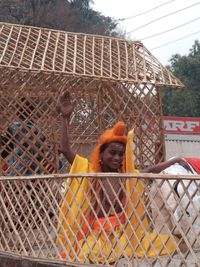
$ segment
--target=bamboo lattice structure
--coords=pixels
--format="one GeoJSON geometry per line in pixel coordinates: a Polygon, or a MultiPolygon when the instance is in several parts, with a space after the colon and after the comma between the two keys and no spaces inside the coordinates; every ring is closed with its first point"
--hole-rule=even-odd
{"type": "MultiPolygon", "coordinates": [[[[77,190],[82,187],[82,175],[76,175],[61,174],[57,175],[12,177],[0,177],[0,207],[1,211],[0,216],[0,258],[8,252],[13,256],[40,262],[46,262],[48,267],[56,263],[61,266],[113,266],[113,262],[109,262],[108,257],[102,259],[102,262],[98,262],[99,254],[94,251],[95,244],[98,245],[98,238],[92,230],[92,225],[87,223],[87,218],[81,213],[81,209],[85,202],[89,201],[88,194],[84,192],[85,200],[80,207],[80,212],[84,219],[79,224],[75,222],[77,228],[84,236],[83,229],[83,225],[87,225],[91,236],[95,242],[92,246],[88,243],[89,249],[94,252],[90,254],[84,254],[78,239],[78,232],[73,241],[69,240],[66,233],[66,241],[57,246],[56,239],[58,231],[57,227],[59,218],[60,204],[66,200],[62,184],[65,184],[65,189],[70,191],[72,199],[76,197],[76,193],[70,190],[70,185],[75,178],[79,183],[77,190]],[[65,252],[66,258],[61,257],[60,252],[65,252]],[[66,251],[66,243],[72,248],[66,251]]],[[[122,225],[122,232],[125,236],[127,241],[124,247],[129,246],[131,250],[129,257],[121,247],[121,253],[116,266],[199,266],[200,254],[200,229],[199,206],[194,200],[196,194],[199,195],[200,176],[176,176],[149,174],[120,174],[119,179],[124,192],[126,191],[123,178],[128,179],[135,177],[140,178],[140,182],[146,185],[149,179],[161,179],[159,184],[155,189],[153,193],[148,187],[141,195],[140,201],[144,204],[145,209],[152,231],[154,230],[158,234],[168,234],[170,239],[174,242],[175,250],[173,253],[168,252],[165,256],[157,255],[151,258],[146,255],[142,258],[138,257],[135,252],[140,243],[147,234],[147,230],[144,229],[144,233],[139,239],[137,244],[133,247],[129,241],[132,238],[126,234],[126,228],[130,223],[130,218],[123,208],[123,212],[126,219],[126,223],[122,225]],[[183,192],[182,196],[177,195],[173,186],[172,179],[178,180],[183,192]],[[165,182],[170,188],[169,195],[165,199],[162,192],[162,187],[165,182]],[[167,204],[170,198],[176,199],[176,204],[172,209],[167,209],[167,204]],[[194,211],[194,215],[190,217],[187,212],[192,208],[194,211]],[[181,215],[178,220],[175,216],[178,211],[181,215]],[[191,188],[195,188],[193,194],[189,193],[191,188]],[[175,220],[170,226],[169,219],[175,220]],[[151,211],[153,207],[154,215],[151,211]],[[148,198],[148,202],[144,200],[148,198]]],[[[105,174],[96,175],[96,179],[99,179],[100,183],[99,192],[104,186],[103,179],[116,179],[116,174],[105,174]]],[[[129,200],[135,188],[127,196],[127,200],[132,207],[134,215],[136,207],[129,200]]],[[[66,217],[72,213],[73,205],[69,202],[66,217]]],[[[95,199],[98,193],[94,191],[94,184],[90,183],[90,189],[94,194],[95,199]]],[[[104,225],[100,223],[100,232],[105,234],[104,225]]],[[[166,241],[163,241],[159,251],[166,248],[166,241]]],[[[86,174],[85,179],[90,179],[94,177],[94,174],[86,174]]],[[[133,234],[141,222],[132,226],[133,234]]],[[[120,236],[116,236],[116,242],[114,248],[120,241],[120,236]]],[[[114,229],[109,234],[108,238],[115,234],[114,229]]],[[[108,256],[117,253],[112,251],[108,252],[108,256]]],[[[116,195],[116,201],[120,202],[119,195],[116,195]]],[[[87,245],[87,235],[85,235],[84,240],[87,245]]],[[[112,202],[111,204],[112,209],[114,209],[112,202]]],[[[72,223],[69,227],[74,227],[72,223]]],[[[102,243],[102,248],[106,245],[102,243]]]]}
{"type": "Polygon", "coordinates": [[[57,142],[59,138],[59,114],[56,110],[59,97],[64,90],[68,89],[74,98],[75,104],[75,110],[71,125],[72,142],[76,150],[84,155],[88,155],[99,134],[106,128],[112,125],[118,120],[124,120],[128,127],[137,129],[135,136],[135,154],[137,161],[137,166],[142,168],[146,165],[155,163],[164,159],[164,147],[162,129],[162,112],[160,96],[160,87],[166,86],[183,88],[182,83],[177,79],[165,68],[159,62],[140,42],[130,42],[123,40],[99,36],[70,33],[30,27],[0,23],[0,62],[1,128],[3,160],[1,165],[9,165],[9,170],[4,166],[1,170],[3,175],[20,175],[40,173],[49,173],[49,170],[58,172],[57,142]],[[13,164],[8,163],[8,156],[12,158],[13,164]],[[49,156],[49,150],[54,151],[49,156]],[[22,136],[26,135],[26,141],[22,136]],[[26,161],[26,167],[22,164],[26,161]]]}
{"type": "MultiPolygon", "coordinates": [[[[0,183],[1,199],[1,227],[0,250],[18,255],[42,259],[48,259],[60,263],[59,251],[65,247],[58,248],[55,243],[56,229],[59,208],[63,198],[63,184],[65,180],[61,173],[67,173],[68,167],[64,159],[58,154],[58,146],[60,135],[59,97],[66,89],[70,91],[75,107],[70,124],[71,143],[75,151],[84,156],[89,156],[91,150],[101,132],[119,120],[123,120],[127,126],[127,130],[135,128],[134,147],[135,162],[137,167],[141,168],[164,160],[165,154],[162,120],[162,106],[160,94],[160,88],[165,87],[183,88],[183,84],[164,67],[158,61],[139,41],[128,41],[120,39],[99,36],[65,32],[27,26],[0,23],[0,123],[1,144],[0,151],[1,155],[0,172],[2,176],[0,183]],[[59,178],[53,174],[60,174],[59,178]],[[29,175],[38,175],[35,178],[29,175]],[[52,175],[45,177],[46,173],[52,175]]],[[[182,233],[181,242],[187,243],[185,255],[176,244],[176,249],[180,262],[197,264],[199,257],[194,253],[193,245],[200,240],[190,243],[187,233],[182,233]],[[193,255],[193,259],[189,259],[189,254],[193,255]]],[[[154,229],[155,223],[150,212],[150,203],[154,203],[147,189],[144,194],[144,199],[150,199],[145,211],[154,229]]],[[[80,246],[73,262],[68,255],[67,261],[68,265],[79,264],[80,246]]],[[[162,267],[174,262],[174,257],[169,253],[165,265],[160,263],[162,267]]],[[[85,254],[83,262],[87,264],[94,263],[98,266],[97,258],[90,262],[85,254]]],[[[139,258],[135,259],[132,253],[131,258],[137,264],[142,264],[139,258]]],[[[152,259],[145,257],[144,261],[152,265],[152,259]]],[[[156,263],[161,262],[161,257],[157,255],[156,263]]],[[[168,231],[173,240],[172,229],[168,228],[168,231]]],[[[110,265],[106,258],[103,264],[110,265]]],[[[123,259],[128,260],[126,255],[122,255],[123,259]]],[[[171,194],[175,193],[171,186],[171,194]]],[[[192,203],[191,195],[188,203],[192,203]]],[[[160,192],[158,186],[156,193],[160,192]]],[[[159,214],[160,207],[156,209],[159,214]]]]}

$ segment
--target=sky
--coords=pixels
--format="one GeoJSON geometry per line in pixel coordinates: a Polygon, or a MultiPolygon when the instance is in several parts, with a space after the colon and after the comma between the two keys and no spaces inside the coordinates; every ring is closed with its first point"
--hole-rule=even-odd
{"type": "Polygon", "coordinates": [[[93,9],[101,13],[102,15],[111,17],[115,19],[120,19],[127,18],[124,20],[119,20],[119,27],[122,31],[126,31],[128,34],[128,38],[132,40],[140,40],[151,53],[164,65],[170,64],[169,60],[174,54],[187,55],[192,47],[195,40],[200,40],[200,1],[196,0],[138,0],[94,0],[93,9]],[[158,36],[150,37],[153,35],[157,35],[158,36]],[[163,32],[166,33],[159,34],[163,32]]]}

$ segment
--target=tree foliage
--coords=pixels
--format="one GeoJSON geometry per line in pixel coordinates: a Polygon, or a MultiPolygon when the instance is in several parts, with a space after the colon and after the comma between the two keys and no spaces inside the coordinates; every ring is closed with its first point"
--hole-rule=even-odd
{"type": "Polygon", "coordinates": [[[185,56],[182,56],[178,54],[174,55],[170,60],[170,66],[167,67],[172,71],[174,75],[182,81],[185,86],[185,89],[171,89],[167,88],[162,91],[163,107],[163,111],[164,115],[172,116],[195,117],[200,117],[200,42],[196,40],[194,44],[190,50],[189,54],[185,56]]]}
{"type": "Polygon", "coordinates": [[[120,34],[116,29],[117,25],[116,21],[110,17],[103,16],[102,14],[93,10],[91,6],[92,6],[93,2],[92,0],[5,0],[0,0],[0,20],[7,22],[34,26],[50,28],[60,30],[75,32],[79,32],[112,36],[119,36],[120,34]]]}

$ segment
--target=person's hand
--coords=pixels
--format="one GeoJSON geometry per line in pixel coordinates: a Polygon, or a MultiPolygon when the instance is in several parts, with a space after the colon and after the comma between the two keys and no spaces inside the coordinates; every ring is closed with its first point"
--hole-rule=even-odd
{"type": "Polygon", "coordinates": [[[60,99],[60,110],[63,117],[69,119],[74,109],[74,106],[72,102],[71,103],[71,99],[69,91],[65,91],[61,96],[60,99]]]}

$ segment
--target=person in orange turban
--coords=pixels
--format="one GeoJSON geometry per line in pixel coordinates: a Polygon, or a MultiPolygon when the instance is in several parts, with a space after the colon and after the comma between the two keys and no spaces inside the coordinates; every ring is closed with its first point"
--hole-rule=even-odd
{"type": "Polygon", "coordinates": [[[65,92],[60,100],[62,118],[62,132],[60,150],[71,165],[70,173],[74,174],[95,173],[103,172],[108,173],[108,177],[99,178],[94,176],[94,178],[79,178],[67,179],[65,188],[65,192],[59,212],[57,244],[63,251],[60,255],[65,259],[84,262],[103,263],[108,263],[113,262],[122,257],[137,257],[135,258],[158,257],[168,254],[173,253],[177,247],[177,241],[175,237],[164,234],[159,235],[155,232],[150,232],[143,198],[144,196],[144,188],[142,182],[135,178],[126,179],[122,178],[109,178],[109,173],[138,173],[134,166],[133,151],[133,130],[126,135],[125,132],[125,124],[122,122],[117,122],[111,129],[107,129],[100,137],[96,145],[91,154],[90,160],[80,156],[72,151],[70,146],[68,133],[70,116],[73,110],[73,105],[71,104],[69,92],[65,92]]]}

